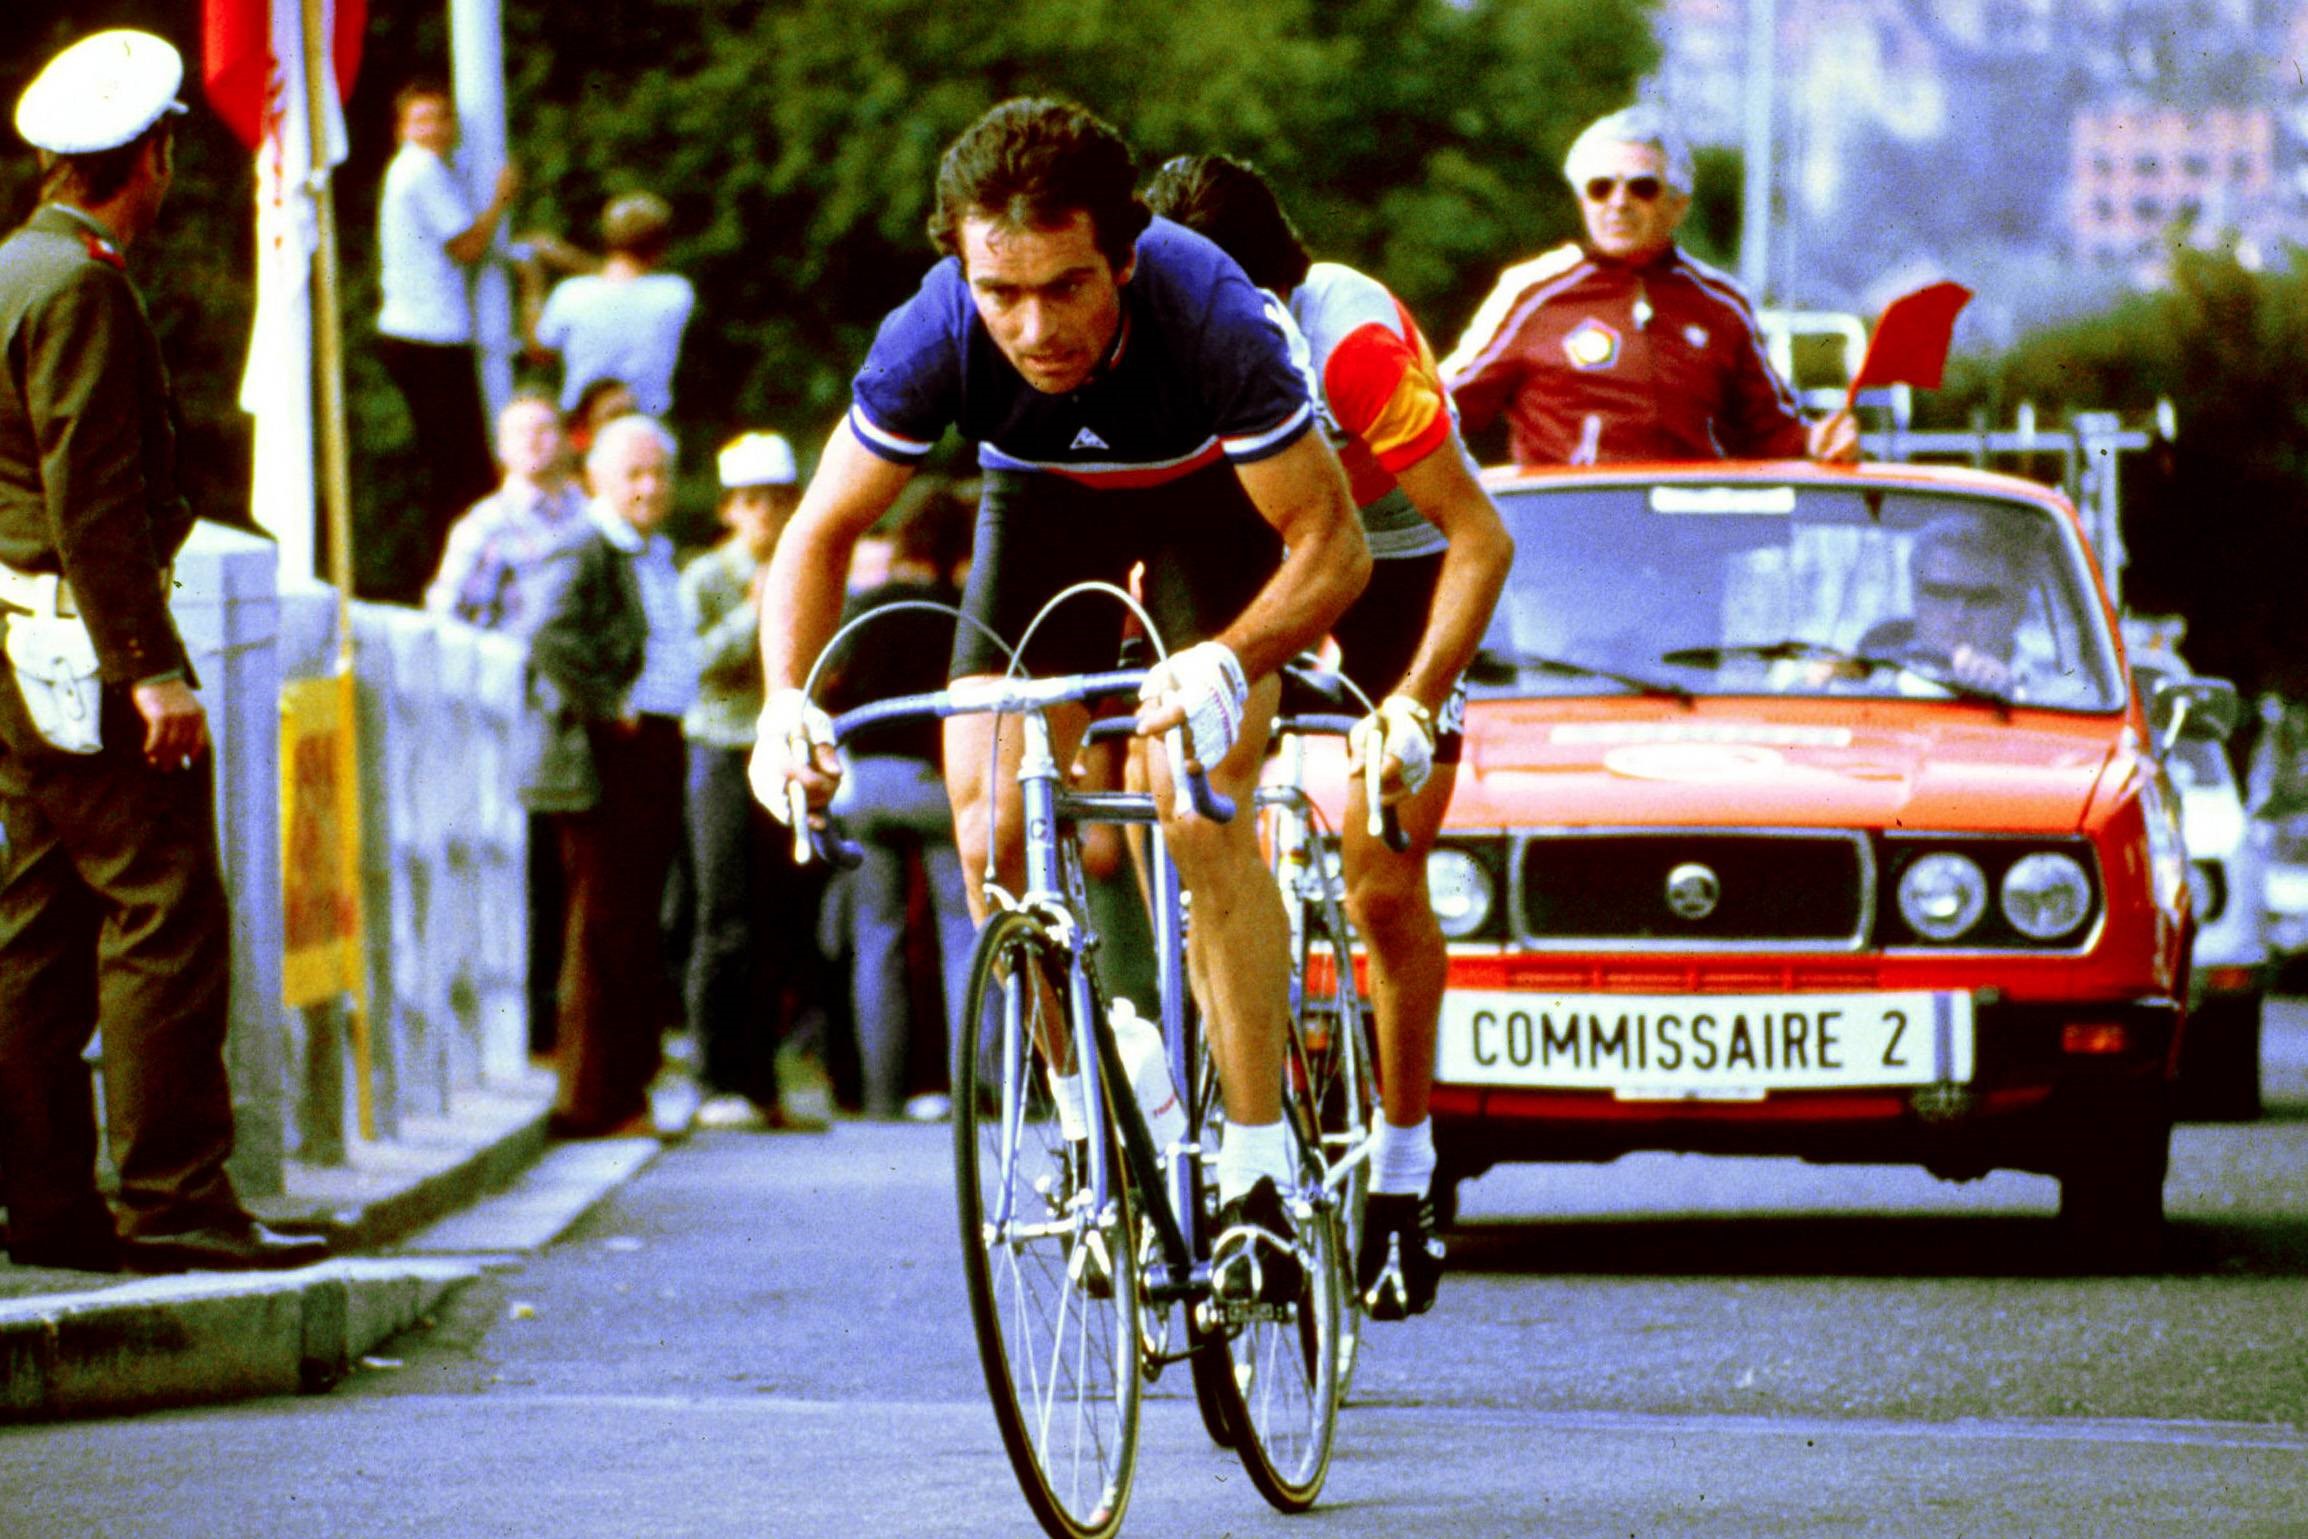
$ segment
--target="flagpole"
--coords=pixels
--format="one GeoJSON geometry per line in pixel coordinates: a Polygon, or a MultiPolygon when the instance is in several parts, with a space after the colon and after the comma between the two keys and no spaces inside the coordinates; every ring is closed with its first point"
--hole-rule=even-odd
{"type": "MultiPolygon", "coordinates": [[[[321,480],[329,536],[331,581],[338,595],[337,671],[340,690],[339,749],[342,795],[337,799],[346,820],[338,842],[347,882],[343,892],[354,910],[352,930],[355,946],[366,928],[359,913],[361,902],[358,779],[355,653],[352,608],[353,574],[351,501],[339,289],[338,248],[325,103],[335,100],[334,41],[325,0],[301,0],[311,189],[316,211],[317,234],[312,289],[321,480]]],[[[355,952],[345,966],[352,995],[351,1029],[358,1124],[363,1139],[377,1138],[365,957],[355,952]]]]}

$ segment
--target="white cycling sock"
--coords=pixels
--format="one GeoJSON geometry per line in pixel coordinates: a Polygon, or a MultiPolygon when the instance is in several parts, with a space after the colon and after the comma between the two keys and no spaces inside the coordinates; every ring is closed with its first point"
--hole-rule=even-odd
{"type": "Polygon", "coordinates": [[[1371,1157],[1372,1191],[1382,1194],[1422,1195],[1427,1192],[1437,1162],[1430,1117],[1409,1128],[1398,1128],[1381,1116],[1377,1122],[1375,1144],[1371,1157]]]}
{"type": "Polygon", "coordinates": [[[1292,1154],[1285,1123],[1278,1121],[1257,1125],[1227,1123],[1216,1163],[1221,1204],[1245,1195],[1261,1177],[1274,1179],[1278,1189],[1287,1190],[1293,1183],[1292,1154]]]}

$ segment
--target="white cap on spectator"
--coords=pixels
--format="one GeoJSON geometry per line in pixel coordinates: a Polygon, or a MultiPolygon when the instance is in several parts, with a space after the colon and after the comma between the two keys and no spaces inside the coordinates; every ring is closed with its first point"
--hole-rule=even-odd
{"type": "Polygon", "coordinates": [[[760,486],[789,486],[797,483],[797,466],[791,446],[783,436],[766,432],[750,432],[723,446],[718,458],[719,481],[724,490],[760,486]]]}
{"type": "Polygon", "coordinates": [[[130,144],[166,114],[188,110],[176,98],[185,73],[179,52],[163,39],[141,31],[118,29],[94,34],[66,48],[48,63],[21,95],[14,120],[19,134],[34,148],[58,155],[92,154],[130,144]]]}

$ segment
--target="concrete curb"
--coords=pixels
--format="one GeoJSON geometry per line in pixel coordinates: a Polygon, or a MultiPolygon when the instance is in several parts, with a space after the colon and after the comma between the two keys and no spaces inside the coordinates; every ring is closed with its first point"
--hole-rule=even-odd
{"type": "Polygon", "coordinates": [[[338,1381],[376,1344],[414,1325],[447,1293],[478,1275],[477,1267],[444,1260],[399,1257],[385,1260],[343,1259],[295,1272],[270,1274],[204,1274],[148,1279],[88,1294],[43,1297],[0,1305],[0,1422],[44,1421],[326,1389],[338,1381]]]}
{"type": "MultiPolygon", "coordinates": [[[[550,1076],[468,1092],[451,1118],[406,1120],[397,1139],[366,1146],[341,1167],[292,1166],[286,1194],[250,1203],[262,1218],[284,1229],[327,1234],[341,1255],[325,1265],[284,1273],[204,1273],[130,1280],[71,1273],[18,1273],[17,1282],[55,1290],[0,1295],[0,1425],[115,1414],[329,1389],[378,1344],[417,1324],[447,1295],[487,1270],[543,1249],[656,1157],[662,1145],[650,1138],[550,1145],[545,1133],[550,1076]],[[391,1252],[353,1258],[348,1251],[391,1252]]],[[[695,1093],[679,1086],[658,1108],[669,1125],[685,1124],[695,1093]]]]}

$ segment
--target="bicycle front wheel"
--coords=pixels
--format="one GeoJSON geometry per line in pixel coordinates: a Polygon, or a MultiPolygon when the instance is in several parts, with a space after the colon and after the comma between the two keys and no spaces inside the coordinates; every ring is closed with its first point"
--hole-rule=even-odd
{"type": "Polygon", "coordinates": [[[1068,1140],[1051,1095],[1050,1050],[1084,1043],[1083,1024],[1068,1019],[1067,957],[1025,913],[995,914],[979,938],[971,967],[955,1096],[956,1177],[964,1269],[981,1362],[1001,1436],[1028,1504],[1048,1534],[1064,1539],[1111,1535],[1120,1527],[1134,1473],[1139,1407],[1138,1277],[1127,1183],[1108,1119],[1105,1192],[1091,1190],[1085,1141],[1068,1140]]]}
{"type": "Polygon", "coordinates": [[[1322,1156],[1332,1200],[1328,1213],[1335,1230],[1333,1252],[1339,1273],[1339,1399],[1346,1400],[1359,1352],[1364,1315],[1355,1280],[1371,1175],[1366,1145],[1379,1115],[1372,1017],[1358,985],[1353,963],[1351,930],[1334,900],[1308,905],[1300,931],[1302,951],[1296,969],[1294,1023],[1311,1106],[1318,1120],[1322,1156]]]}

